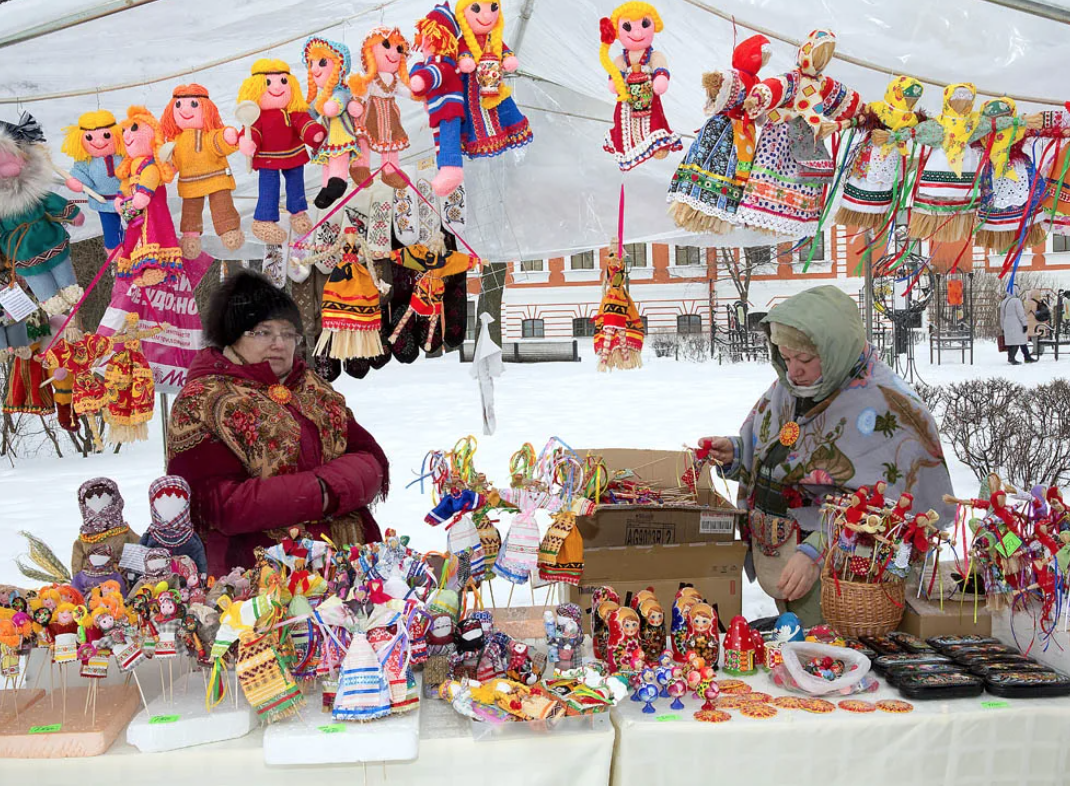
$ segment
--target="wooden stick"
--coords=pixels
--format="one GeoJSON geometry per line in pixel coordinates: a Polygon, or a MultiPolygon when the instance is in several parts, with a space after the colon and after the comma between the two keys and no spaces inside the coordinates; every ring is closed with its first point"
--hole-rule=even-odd
{"type": "Polygon", "coordinates": [[[95,716],[97,704],[99,681],[93,685],[93,693],[92,712],[91,725],[95,728],[95,716]]]}
{"type": "MultiPolygon", "coordinates": [[[[82,190],[88,196],[103,204],[107,203],[106,199],[90,187],[83,184],[82,190]]],[[[50,161],[49,162],[52,169],[55,173],[59,175],[65,180],[75,179],[70,173],[50,161]]]]}
{"type": "Polygon", "coordinates": [[[148,709],[148,704],[139,678],[136,673],[136,669],[131,669],[130,674],[132,674],[142,700],[142,701],[147,713],[148,709]]]}
{"type": "Polygon", "coordinates": [[[507,599],[506,608],[511,608],[511,603],[512,596],[516,585],[514,583],[510,582],[511,585],[509,595],[507,599]]]}
{"type": "Polygon", "coordinates": [[[62,718],[62,722],[65,722],[65,718],[67,699],[67,687],[66,664],[64,664],[60,667],[63,696],[62,718]]]}
{"type": "Polygon", "coordinates": [[[54,685],[54,662],[50,661],[49,665],[50,677],[50,691],[51,709],[55,710],[54,709],[54,698],[55,694],[54,685]]]}
{"type": "Polygon", "coordinates": [[[89,712],[89,706],[92,695],[92,688],[95,683],[95,679],[87,688],[87,693],[85,705],[83,711],[83,715],[88,714],[89,712]]]}
{"type": "Polygon", "coordinates": [[[492,609],[496,607],[496,602],[494,597],[493,588],[493,579],[488,582],[491,599],[492,609]]]}

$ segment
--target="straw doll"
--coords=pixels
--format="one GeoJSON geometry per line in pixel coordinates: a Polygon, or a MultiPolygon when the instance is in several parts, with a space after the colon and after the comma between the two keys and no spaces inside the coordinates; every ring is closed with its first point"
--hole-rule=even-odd
{"type": "Polygon", "coordinates": [[[97,213],[100,220],[106,252],[110,254],[122,241],[123,233],[121,221],[113,200],[119,195],[121,182],[116,171],[125,153],[121,131],[113,114],[105,110],[97,110],[81,114],[77,124],[64,128],[65,136],[61,150],[75,162],[71,169],[72,177],[66,180],[66,186],[76,193],[82,193],[87,186],[104,198],[104,203],[89,197],[87,201],[89,209],[97,213]]]}
{"type": "Polygon", "coordinates": [[[147,425],[152,417],[155,398],[155,387],[152,371],[145,356],[141,350],[141,339],[153,337],[165,331],[168,325],[160,325],[144,330],[138,330],[139,318],[135,312],[126,314],[124,330],[110,337],[114,353],[109,360],[105,372],[105,384],[107,391],[107,407],[104,413],[104,420],[109,426],[108,439],[113,444],[148,440],[147,425]]]}
{"type": "Polygon", "coordinates": [[[308,90],[307,99],[311,114],[328,130],[311,163],[321,165],[323,186],[314,200],[315,206],[323,211],[345,194],[347,186],[347,176],[352,156],[359,153],[357,122],[364,110],[360,102],[354,99],[346,83],[351,67],[351,53],[345,44],[314,36],[306,40],[303,57],[308,73],[308,90]]]}
{"type": "Polygon", "coordinates": [[[362,183],[371,176],[370,164],[372,151],[381,155],[383,167],[382,182],[394,189],[405,189],[406,183],[400,174],[399,153],[409,148],[409,139],[401,123],[401,116],[397,101],[398,95],[410,97],[407,58],[409,51],[409,43],[397,28],[375,27],[365,38],[361,46],[361,73],[353,75],[349,80],[350,90],[364,102],[364,116],[361,123],[360,156],[351,169],[351,176],[356,183],[362,183]]]}
{"type": "Polygon", "coordinates": [[[619,241],[614,241],[608,253],[605,273],[603,279],[603,295],[595,321],[596,334],[594,340],[594,348],[599,357],[599,372],[614,369],[634,369],[642,366],[641,354],[644,336],[643,323],[628,288],[629,278],[623,262],[618,253],[619,241]]]}

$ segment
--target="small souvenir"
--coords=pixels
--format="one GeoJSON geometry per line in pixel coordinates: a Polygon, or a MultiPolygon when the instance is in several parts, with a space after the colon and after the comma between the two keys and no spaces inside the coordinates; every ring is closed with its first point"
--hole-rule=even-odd
{"type": "Polygon", "coordinates": [[[670,708],[677,711],[683,709],[685,705],[682,700],[682,696],[686,694],[687,690],[686,682],[680,677],[676,677],[669,683],[667,688],[669,696],[673,698],[670,708]]]}
{"type": "Polygon", "coordinates": [[[601,661],[607,660],[606,649],[609,635],[609,631],[607,622],[609,613],[620,606],[620,597],[612,587],[598,587],[592,595],[591,619],[593,654],[595,659],[601,661]]]}
{"type": "Polygon", "coordinates": [[[886,681],[893,686],[898,685],[901,679],[919,674],[932,674],[965,673],[963,668],[957,664],[905,663],[889,668],[885,674],[886,681]]]}
{"type": "MultiPolygon", "coordinates": [[[[727,712],[714,709],[709,711],[701,710],[694,713],[695,720],[703,722],[714,723],[721,723],[731,720],[731,715],[727,712]]],[[[682,703],[679,707],[672,707],[675,709],[683,709],[682,703]]]]}
{"type": "Polygon", "coordinates": [[[948,673],[919,673],[902,676],[898,681],[897,688],[904,696],[915,699],[931,699],[964,698],[979,695],[984,691],[984,681],[980,678],[964,673],[946,672],[948,673]]]}
{"type": "Polygon", "coordinates": [[[640,621],[637,614],[631,608],[617,608],[608,614],[609,638],[607,644],[607,664],[611,673],[626,671],[634,671],[642,663],[643,653],[639,636],[640,621]]]}
{"type": "Polygon", "coordinates": [[[706,699],[700,710],[709,711],[715,709],[714,703],[720,695],[720,689],[716,682],[711,681],[702,691],[702,698],[706,699]]]}
{"type": "Polygon", "coordinates": [[[409,139],[401,123],[401,112],[397,102],[397,96],[410,97],[407,64],[409,44],[398,28],[376,27],[367,34],[361,45],[360,72],[349,79],[350,90],[365,104],[365,112],[359,126],[360,154],[351,167],[351,176],[358,185],[371,176],[370,164],[372,150],[381,156],[383,168],[382,181],[393,189],[404,189],[407,183],[400,175],[399,154],[409,147],[409,139]]]}
{"type": "Polygon", "coordinates": [[[907,654],[907,649],[888,636],[861,636],[860,641],[867,646],[881,655],[892,655],[907,654]]]}
{"type": "Polygon", "coordinates": [[[838,704],[839,708],[849,712],[858,713],[870,713],[876,711],[876,706],[871,702],[860,700],[841,700],[838,704]]]}
{"type": "Polygon", "coordinates": [[[83,519],[78,539],[74,543],[71,560],[71,572],[78,573],[85,569],[89,551],[97,544],[106,544],[111,549],[111,560],[108,564],[113,568],[117,568],[125,543],[138,544],[139,536],[131,530],[123,518],[124,501],[116,483],[110,479],[101,477],[89,480],[82,484],[78,493],[79,505],[83,519]]]}
{"type": "Polygon", "coordinates": [[[783,709],[802,709],[802,703],[804,700],[798,697],[792,696],[778,696],[771,699],[770,703],[774,706],[783,709]]]}
{"type": "Polygon", "coordinates": [[[152,522],[140,540],[140,544],[149,548],[165,548],[174,556],[188,556],[194,563],[199,574],[207,574],[207,561],[204,547],[198,535],[194,533],[190,515],[191,491],[188,482],[182,477],[175,475],[166,475],[152,482],[149,489],[150,510],[152,522]]]}
{"type": "Polygon", "coordinates": [[[642,712],[646,714],[651,714],[655,712],[654,702],[658,699],[659,693],[655,671],[649,668],[645,668],[641,674],[639,687],[635,694],[639,700],[645,703],[642,712]]]}
{"type": "Polygon", "coordinates": [[[908,702],[897,700],[883,700],[876,702],[877,709],[894,714],[905,714],[913,711],[914,707],[908,702]]]}
{"type": "MultiPolygon", "coordinates": [[[[322,188],[313,201],[317,208],[325,210],[345,194],[352,156],[359,154],[357,122],[364,113],[364,107],[355,97],[347,83],[351,65],[351,52],[345,44],[314,35],[305,41],[302,59],[307,69],[309,114],[326,129],[326,136],[316,151],[312,163],[322,166],[322,188]]],[[[357,184],[366,179],[368,172],[357,184]]]]}
{"type": "Polygon", "coordinates": [[[578,605],[571,603],[558,605],[555,614],[547,610],[544,614],[544,626],[547,635],[548,653],[548,662],[554,663],[558,671],[567,671],[581,665],[584,636],[581,625],[582,613],[578,605]]]}
{"type": "Polygon", "coordinates": [[[910,634],[898,631],[887,634],[889,638],[906,649],[911,652],[927,654],[934,652],[933,647],[926,642],[910,634]]]}
{"type": "Polygon", "coordinates": [[[969,665],[969,671],[977,676],[985,678],[993,674],[1009,672],[1042,672],[1051,671],[1048,667],[1024,658],[1019,660],[993,661],[976,663],[969,665]]]}
{"type": "Polygon", "coordinates": [[[985,688],[994,695],[1009,698],[1028,698],[1053,697],[1070,695],[1070,677],[1053,671],[1044,672],[1026,671],[1009,671],[989,675],[984,681],[985,688]]]}
{"type": "Polygon", "coordinates": [[[722,679],[718,683],[722,693],[727,694],[735,694],[748,693],[752,691],[751,687],[744,681],[736,679],[722,679]]]}
{"type": "MultiPolygon", "coordinates": [[[[687,650],[699,654],[711,668],[716,668],[719,658],[719,642],[717,616],[711,605],[703,602],[694,604],[688,611],[687,637],[685,643],[687,650]]],[[[757,649],[753,636],[747,645],[753,650],[757,649]]]]}
{"type": "Polygon", "coordinates": [[[825,714],[833,712],[837,706],[831,702],[823,699],[815,698],[809,698],[805,699],[800,699],[800,708],[813,714],[825,714]]]}
{"type": "Polygon", "coordinates": [[[724,671],[728,674],[740,675],[751,674],[755,672],[755,648],[750,629],[745,619],[741,616],[735,616],[731,622],[724,643],[724,671]]]}
{"type": "Polygon", "coordinates": [[[946,664],[952,663],[951,659],[942,655],[927,655],[908,653],[888,655],[880,656],[873,660],[873,667],[879,671],[885,671],[890,667],[896,664],[914,663],[915,664],[935,664],[939,663],[946,664]]]}
{"type": "Polygon", "coordinates": [[[766,719],[774,717],[778,714],[778,710],[774,707],[764,703],[756,702],[752,702],[739,709],[740,714],[745,717],[757,719],[766,719]]]}
{"type": "Polygon", "coordinates": [[[680,664],[687,661],[687,650],[686,646],[688,615],[691,606],[702,601],[701,596],[694,587],[687,586],[681,588],[677,593],[673,607],[670,627],[670,631],[673,659],[680,664]]]}
{"type": "Polygon", "coordinates": [[[941,650],[950,646],[971,644],[972,645],[999,644],[998,639],[988,637],[973,635],[951,635],[945,636],[932,637],[926,640],[928,644],[941,650]]]}
{"type": "Polygon", "coordinates": [[[124,151],[121,132],[113,114],[106,110],[97,110],[84,113],[79,116],[78,123],[63,129],[66,135],[61,150],[75,161],[71,169],[72,177],[66,180],[67,187],[76,193],[83,193],[87,186],[105,199],[102,203],[91,197],[87,200],[88,208],[98,214],[103,232],[103,240],[106,252],[110,254],[122,241],[122,225],[113,201],[120,191],[120,180],[115,171],[121,162],[124,151]]]}

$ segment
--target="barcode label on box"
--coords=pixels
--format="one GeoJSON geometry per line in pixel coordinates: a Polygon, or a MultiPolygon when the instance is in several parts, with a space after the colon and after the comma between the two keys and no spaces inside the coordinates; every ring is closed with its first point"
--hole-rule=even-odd
{"type": "Polygon", "coordinates": [[[720,513],[702,512],[700,518],[699,531],[703,534],[732,534],[734,530],[735,520],[735,516],[731,514],[720,513]]]}

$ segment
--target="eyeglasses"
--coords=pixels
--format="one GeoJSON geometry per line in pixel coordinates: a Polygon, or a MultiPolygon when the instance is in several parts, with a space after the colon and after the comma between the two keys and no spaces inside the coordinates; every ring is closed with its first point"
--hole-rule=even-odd
{"type": "Polygon", "coordinates": [[[266,330],[253,330],[251,331],[244,331],[243,335],[258,343],[266,345],[273,343],[276,339],[280,339],[284,344],[295,345],[299,345],[303,340],[303,336],[295,332],[289,332],[277,333],[266,330]]]}

